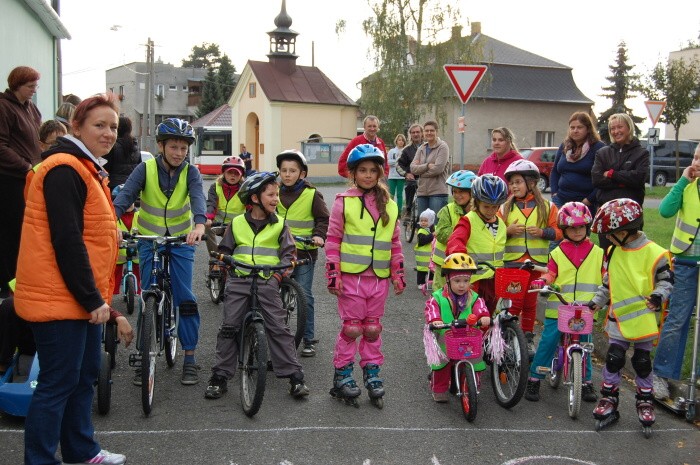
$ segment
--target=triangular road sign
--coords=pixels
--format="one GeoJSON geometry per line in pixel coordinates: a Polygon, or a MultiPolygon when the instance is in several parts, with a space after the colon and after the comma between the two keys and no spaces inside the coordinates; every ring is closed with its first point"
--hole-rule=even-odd
{"type": "Polygon", "coordinates": [[[645,101],[645,103],[649,116],[652,121],[652,127],[656,126],[657,123],[666,105],[666,101],[645,101]]]}
{"type": "Polygon", "coordinates": [[[448,76],[458,96],[464,105],[466,104],[478,84],[487,70],[487,66],[483,65],[467,65],[449,64],[443,67],[448,76]]]}

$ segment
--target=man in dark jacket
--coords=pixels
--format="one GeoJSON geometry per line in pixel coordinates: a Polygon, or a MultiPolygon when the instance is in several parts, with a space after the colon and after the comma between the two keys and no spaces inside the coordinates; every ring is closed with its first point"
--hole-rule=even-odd
{"type": "Polygon", "coordinates": [[[404,148],[400,157],[397,163],[397,172],[406,178],[405,190],[406,204],[405,214],[410,215],[411,209],[417,186],[417,176],[411,174],[410,165],[414,158],[418,148],[421,145],[423,137],[423,130],[421,125],[416,123],[409,127],[409,136],[412,143],[404,148]]]}

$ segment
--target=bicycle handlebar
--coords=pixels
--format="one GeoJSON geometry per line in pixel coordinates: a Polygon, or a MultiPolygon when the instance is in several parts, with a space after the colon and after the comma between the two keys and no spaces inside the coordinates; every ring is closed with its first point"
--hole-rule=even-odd
{"type": "Polygon", "coordinates": [[[307,264],[311,262],[309,259],[293,260],[290,264],[276,265],[253,265],[235,260],[232,256],[219,253],[213,251],[210,252],[210,256],[224,263],[229,266],[236,268],[243,268],[255,272],[259,272],[261,271],[266,274],[270,272],[284,270],[298,266],[307,264]]]}
{"type": "MultiPolygon", "coordinates": [[[[313,239],[311,237],[297,236],[293,236],[294,240],[302,243],[306,245],[314,245],[313,239]]],[[[321,246],[319,247],[323,247],[325,246],[321,246]]]]}
{"type": "Polygon", "coordinates": [[[186,242],[187,238],[187,234],[176,236],[145,235],[135,234],[123,233],[122,237],[125,239],[143,240],[152,241],[156,242],[160,244],[173,243],[179,243],[186,242]]]}
{"type": "MultiPolygon", "coordinates": [[[[528,259],[523,262],[510,262],[503,267],[506,268],[514,268],[528,270],[528,271],[532,270],[544,273],[548,273],[548,268],[537,264],[531,260],[528,259]]],[[[479,267],[483,265],[489,268],[493,271],[496,271],[496,267],[487,262],[478,262],[479,267]]]]}
{"type": "Polygon", "coordinates": [[[526,292],[531,293],[537,293],[550,295],[548,294],[554,294],[559,299],[561,303],[565,305],[569,305],[571,303],[564,299],[562,293],[547,285],[539,289],[530,289],[526,292]]]}
{"type": "Polygon", "coordinates": [[[438,324],[434,323],[429,323],[428,326],[431,331],[446,329],[455,328],[459,328],[472,327],[477,329],[481,327],[480,318],[477,318],[476,324],[469,324],[468,319],[456,319],[449,323],[438,324]]]}
{"type": "Polygon", "coordinates": [[[685,258],[675,257],[673,257],[673,263],[689,267],[700,267],[700,261],[693,260],[685,258]]]}

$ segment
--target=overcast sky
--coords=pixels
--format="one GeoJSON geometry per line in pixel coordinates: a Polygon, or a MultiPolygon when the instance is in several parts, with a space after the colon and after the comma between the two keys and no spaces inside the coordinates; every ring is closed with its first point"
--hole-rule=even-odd
{"type": "MultiPolygon", "coordinates": [[[[700,9],[695,1],[679,0],[654,1],[646,0],[617,1],[515,0],[485,1],[451,0],[462,10],[463,34],[469,34],[469,22],[481,22],[482,33],[573,68],[574,79],[585,95],[596,102],[594,109],[598,114],[608,108],[610,101],[599,96],[602,86],[608,85],[609,66],[615,61],[618,42],[625,40],[630,62],[638,73],[647,73],[654,65],[691,40],[697,41],[700,33],[700,9]]],[[[281,0],[258,0],[251,2],[236,0],[159,1],[129,0],[108,3],[91,0],[62,0],[61,17],[73,38],[63,41],[63,91],[85,97],[105,90],[105,70],[135,61],[145,61],[145,43],[150,36],[156,44],[155,58],[178,66],[190,53],[193,46],[204,42],[217,43],[241,73],[248,59],[266,61],[269,50],[268,32],[275,28],[273,21],[280,10],[281,0]]],[[[360,97],[357,81],[374,71],[373,62],[368,56],[369,41],[362,31],[361,22],[372,13],[366,0],[287,0],[287,10],[293,21],[292,29],[299,33],[296,50],[301,65],[312,65],[312,41],[315,48],[315,64],[354,100],[360,97]],[[337,19],[344,19],[348,25],[340,37],[334,32],[337,19]]],[[[631,105],[638,116],[647,117],[642,98],[631,105]]]]}

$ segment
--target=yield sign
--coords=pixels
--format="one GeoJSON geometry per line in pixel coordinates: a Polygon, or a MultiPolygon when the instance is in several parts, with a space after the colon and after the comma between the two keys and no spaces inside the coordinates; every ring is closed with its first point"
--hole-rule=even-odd
{"type": "Polygon", "coordinates": [[[645,103],[649,116],[652,121],[652,128],[656,125],[662,113],[666,106],[666,101],[645,101],[645,103]]]}
{"type": "Polygon", "coordinates": [[[487,70],[487,66],[483,65],[465,65],[449,64],[443,67],[448,76],[458,96],[463,104],[466,104],[478,84],[487,70]]]}

